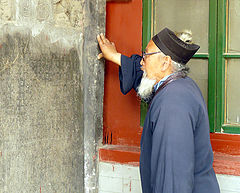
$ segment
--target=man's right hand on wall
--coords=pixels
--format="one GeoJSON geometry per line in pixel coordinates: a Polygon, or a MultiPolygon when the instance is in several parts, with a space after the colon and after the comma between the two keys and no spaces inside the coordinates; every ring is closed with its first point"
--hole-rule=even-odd
{"type": "Polygon", "coordinates": [[[100,48],[102,52],[98,55],[98,59],[105,58],[105,59],[115,63],[119,65],[121,65],[121,54],[117,52],[116,48],[114,43],[109,41],[102,33],[101,34],[97,36],[97,38],[100,48]]]}

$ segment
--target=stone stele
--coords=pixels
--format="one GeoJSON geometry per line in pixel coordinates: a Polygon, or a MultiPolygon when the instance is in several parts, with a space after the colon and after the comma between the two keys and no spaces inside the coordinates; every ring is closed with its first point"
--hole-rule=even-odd
{"type": "Polygon", "coordinates": [[[100,32],[104,32],[105,24],[105,0],[0,0],[0,193],[83,193],[98,192],[97,148],[102,134],[102,114],[104,79],[104,65],[102,61],[98,61],[96,57],[99,51],[96,37],[100,32]]]}

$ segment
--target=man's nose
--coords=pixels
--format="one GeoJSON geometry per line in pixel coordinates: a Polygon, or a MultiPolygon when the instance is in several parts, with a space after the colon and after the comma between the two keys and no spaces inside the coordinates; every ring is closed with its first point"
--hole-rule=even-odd
{"type": "Polygon", "coordinates": [[[143,59],[140,61],[141,69],[142,70],[144,71],[145,69],[145,64],[143,60],[143,59]]]}
{"type": "Polygon", "coordinates": [[[143,66],[144,65],[143,58],[140,62],[140,65],[143,66]]]}

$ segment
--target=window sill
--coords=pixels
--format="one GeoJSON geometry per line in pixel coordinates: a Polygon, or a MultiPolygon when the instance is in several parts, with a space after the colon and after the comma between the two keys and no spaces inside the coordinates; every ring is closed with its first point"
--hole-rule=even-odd
{"type": "MultiPolygon", "coordinates": [[[[211,133],[211,141],[214,153],[214,161],[213,165],[214,169],[217,174],[222,174],[240,176],[240,135],[234,135],[215,133],[211,133]]],[[[99,149],[99,157],[100,161],[118,163],[131,165],[135,166],[139,166],[140,151],[139,147],[128,146],[112,145],[105,145],[99,149]]]]}
{"type": "Polygon", "coordinates": [[[126,164],[134,166],[139,166],[140,151],[140,147],[133,146],[129,146],[111,145],[104,145],[103,147],[99,149],[99,157],[100,161],[109,162],[113,162],[117,163],[126,164]]]}
{"type": "Polygon", "coordinates": [[[217,152],[214,152],[214,161],[213,165],[214,169],[217,174],[225,174],[229,175],[240,176],[240,156],[235,156],[227,154],[217,152]]]}
{"type": "Polygon", "coordinates": [[[214,164],[213,162],[214,169],[217,174],[223,174],[240,176],[240,135],[227,134],[217,133],[211,133],[210,135],[211,139],[211,142],[214,153],[214,164]]]}

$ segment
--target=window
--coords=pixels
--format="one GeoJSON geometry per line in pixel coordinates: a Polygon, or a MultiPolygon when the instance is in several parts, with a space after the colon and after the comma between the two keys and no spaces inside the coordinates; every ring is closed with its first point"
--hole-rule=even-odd
{"type": "Polygon", "coordinates": [[[218,5],[219,14],[218,15],[218,20],[217,59],[218,63],[217,68],[217,95],[220,100],[217,100],[217,131],[220,131],[230,133],[240,133],[240,90],[238,86],[240,78],[239,74],[240,66],[240,38],[238,30],[240,30],[240,0],[221,0],[218,5]]]}
{"type": "MultiPolygon", "coordinates": [[[[168,27],[174,31],[181,31],[185,29],[190,29],[193,34],[193,41],[201,46],[200,50],[194,56],[187,65],[191,68],[189,76],[194,79],[199,86],[201,90],[208,108],[210,125],[211,132],[240,133],[240,90],[238,87],[238,82],[240,79],[240,38],[237,31],[240,30],[240,0],[197,0],[193,1],[185,0],[143,0],[143,50],[151,37],[165,27],[168,27]]],[[[142,102],[141,107],[141,124],[142,126],[147,111],[146,104],[142,102]]]]}

